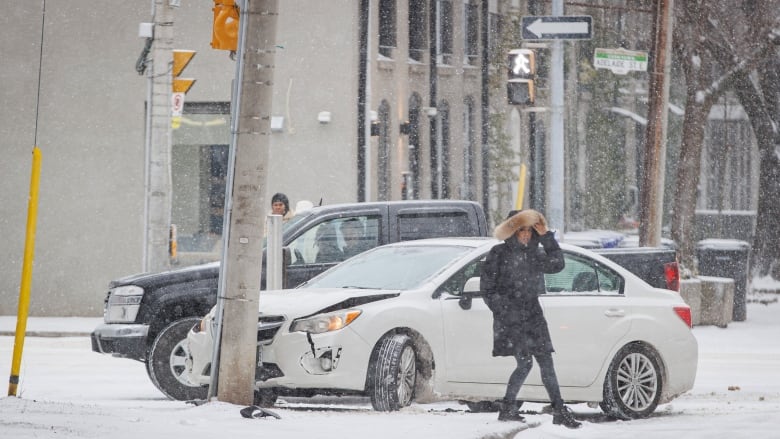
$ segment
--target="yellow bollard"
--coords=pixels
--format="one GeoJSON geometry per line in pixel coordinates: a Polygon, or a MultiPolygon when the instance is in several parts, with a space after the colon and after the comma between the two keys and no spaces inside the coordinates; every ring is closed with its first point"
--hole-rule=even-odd
{"type": "Polygon", "coordinates": [[[9,386],[8,396],[16,396],[19,379],[20,368],[29,307],[30,294],[34,248],[35,228],[37,214],[38,194],[40,174],[41,154],[39,149],[36,145],[32,150],[33,158],[29,198],[28,202],[28,213],[20,290],[14,348],[9,386]]]}
{"type": "Polygon", "coordinates": [[[525,186],[526,176],[526,165],[522,162],[520,169],[520,173],[518,181],[516,202],[515,207],[516,210],[521,210],[523,207],[525,186]]]}

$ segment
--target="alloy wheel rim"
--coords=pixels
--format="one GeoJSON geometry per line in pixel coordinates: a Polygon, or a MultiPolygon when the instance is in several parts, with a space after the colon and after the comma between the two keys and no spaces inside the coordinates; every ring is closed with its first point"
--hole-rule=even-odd
{"type": "Polygon", "coordinates": [[[637,411],[643,411],[650,407],[655,399],[658,391],[658,372],[650,359],[645,355],[638,353],[631,353],[622,360],[617,371],[616,381],[618,394],[625,405],[632,410],[637,411]]]}
{"type": "Polygon", "coordinates": [[[398,376],[398,399],[401,406],[407,406],[411,401],[416,373],[416,360],[414,351],[411,346],[406,346],[401,355],[398,376]]]}
{"type": "Polygon", "coordinates": [[[169,361],[169,365],[172,375],[181,383],[187,386],[193,387],[193,384],[188,381],[184,376],[186,366],[185,362],[188,357],[188,348],[187,348],[186,339],[181,341],[172,349],[169,361]]]}

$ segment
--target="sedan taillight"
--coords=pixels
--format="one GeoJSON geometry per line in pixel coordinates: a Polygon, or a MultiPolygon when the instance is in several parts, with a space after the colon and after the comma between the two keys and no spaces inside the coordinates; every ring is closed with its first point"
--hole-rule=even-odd
{"type": "Polygon", "coordinates": [[[679,292],[680,287],[680,283],[679,266],[677,262],[671,262],[664,264],[664,272],[666,283],[667,289],[679,292]]]}
{"type": "Polygon", "coordinates": [[[691,311],[689,306],[677,306],[673,308],[675,312],[681,320],[683,320],[690,329],[692,326],[692,320],[691,311]]]}

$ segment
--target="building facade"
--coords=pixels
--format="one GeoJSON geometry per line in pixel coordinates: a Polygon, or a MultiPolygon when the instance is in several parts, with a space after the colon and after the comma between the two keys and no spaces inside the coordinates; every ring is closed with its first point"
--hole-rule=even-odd
{"type": "MultiPolygon", "coordinates": [[[[30,151],[35,144],[43,151],[30,315],[78,316],[101,315],[108,281],[143,270],[147,198],[155,195],[146,182],[145,141],[149,128],[146,111],[150,78],[135,68],[143,61],[145,38],[139,38],[139,24],[153,21],[154,10],[163,2],[90,2],[78,0],[40,4],[22,3],[5,15],[0,41],[3,106],[0,110],[3,148],[0,229],[0,259],[0,315],[15,315],[19,290],[30,177],[30,151]]],[[[275,192],[286,192],[293,206],[300,200],[328,203],[411,198],[459,198],[481,201],[484,188],[482,122],[482,4],[476,1],[374,0],[330,0],[326,2],[280,0],[272,113],[274,118],[266,200],[275,192]]],[[[170,156],[171,221],[176,227],[180,264],[217,259],[225,192],[231,88],[236,68],[227,51],[211,50],[212,2],[183,2],[173,10],[174,48],[198,52],[181,75],[198,80],[186,96],[183,116],[172,120],[170,156]]]]}

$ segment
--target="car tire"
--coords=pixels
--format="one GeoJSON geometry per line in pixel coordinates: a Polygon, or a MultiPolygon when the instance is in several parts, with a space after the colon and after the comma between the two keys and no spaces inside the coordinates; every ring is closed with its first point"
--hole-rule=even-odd
{"type": "Polygon", "coordinates": [[[147,361],[147,368],[149,376],[156,387],[169,398],[175,400],[185,400],[206,399],[209,387],[190,384],[182,376],[185,366],[184,362],[188,354],[186,342],[187,335],[190,329],[202,319],[194,317],[190,317],[175,321],[166,327],[158,334],[151,347],[147,361]]]}
{"type": "Polygon", "coordinates": [[[656,352],[650,348],[640,344],[635,343],[623,347],[614,358],[609,368],[605,379],[603,400],[600,405],[605,414],[615,418],[625,420],[643,418],[648,416],[656,409],[662,393],[662,374],[656,352]]]}
{"type": "Polygon", "coordinates": [[[253,404],[264,408],[273,407],[275,403],[278,398],[278,394],[271,389],[257,389],[254,391],[253,404]]]}
{"type": "Polygon", "coordinates": [[[385,337],[380,341],[375,361],[369,365],[369,392],[373,408],[378,411],[395,411],[409,405],[413,399],[417,372],[417,359],[411,338],[405,335],[398,334],[385,337]]]}

